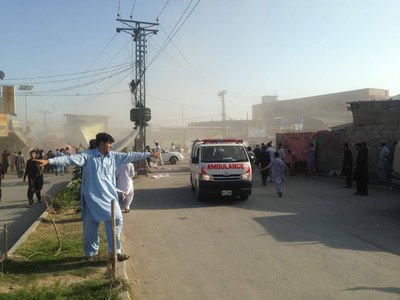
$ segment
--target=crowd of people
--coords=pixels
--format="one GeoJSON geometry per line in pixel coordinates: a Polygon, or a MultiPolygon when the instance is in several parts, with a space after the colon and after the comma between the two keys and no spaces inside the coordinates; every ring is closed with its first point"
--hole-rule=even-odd
{"type": "MultiPolygon", "coordinates": [[[[163,150],[159,144],[155,142],[156,148],[146,147],[145,152],[130,152],[126,153],[111,151],[114,140],[112,136],[103,132],[96,135],[96,139],[91,140],[87,150],[82,149],[73,155],[69,148],[57,149],[54,153],[50,150],[46,153],[38,148],[30,152],[30,158],[26,161],[20,150],[12,155],[5,149],[0,166],[0,201],[1,199],[1,182],[10,167],[11,172],[17,172],[19,178],[23,177],[24,182],[28,179],[27,197],[30,207],[34,202],[32,196],[36,195],[37,201],[41,202],[42,197],[41,192],[43,185],[43,173],[47,172],[62,175],[69,171],[70,166],[82,167],[82,180],[81,197],[84,243],[84,253],[88,259],[92,259],[98,254],[99,244],[98,226],[100,222],[105,222],[108,245],[108,251],[111,255],[113,251],[111,225],[111,206],[114,200],[119,199],[122,204],[124,213],[128,213],[134,196],[133,177],[135,173],[133,162],[144,160],[149,167],[151,157],[163,165],[161,154],[163,150]]],[[[270,141],[266,144],[262,143],[253,149],[247,148],[253,158],[253,164],[258,167],[261,175],[261,182],[263,186],[270,182],[274,183],[278,197],[282,197],[282,184],[284,180],[284,173],[288,172],[290,176],[295,176],[298,162],[296,155],[290,148],[286,150],[282,144],[278,143],[276,149],[270,141]]],[[[344,142],[344,149],[342,169],[342,175],[346,177],[346,187],[351,189],[354,180],[357,187],[355,194],[360,195],[368,195],[368,151],[367,146],[365,142],[356,144],[357,157],[355,167],[353,172],[353,157],[349,145],[344,142]]],[[[379,180],[383,183],[388,181],[391,150],[382,142],[379,165],[379,180]]],[[[116,205],[116,232],[117,256],[119,261],[127,260],[130,256],[121,252],[120,235],[122,228],[122,212],[120,205],[116,205]]],[[[316,150],[313,143],[309,143],[308,148],[303,150],[307,160],[307,172],[310,176],[316,174],[315,162],[316,158],[316,150]]]]}
{"type": "MultiPolygon", "coordinates": [[[[254,149],[247,147],[250,157],[254,157],[253,163],[259,168],[261,176],[261,181],[264,186],[269,181],[275,183],[277,194],[282,198],[281,186],[284,175],[284,171],[288,171],[290,176],[294,176],[298,167],[300,162],[295,153],[290,149],[285,150],[281,143],[278,143],[276,149],[271,142],[266,143],[268,144],[261,143],[261,148],[258,144],[254,149]]],[[[368,151],[366,142],[355,143],[355,149],[357,153],[355,166],[353,169],[353,157],[348,143],[343,143],[343,158],[341,175],[346,177],[346,183],[345,188],[352,188],[352,182],[356,182],[356,190],[354,194],[364,196],[368,195],[369,172],[368,169],[368,151]]],[[[391,165],[393,158],[395,143],[392,146],[391,151],[384,141],[381,145],[378,167],[378,177],[379,183],[385,184],[389,181],[390,175],[391,165]]],[[[303,151],[306,156],[307,172],[308,175],[316,175],[316,149],[313,143],[309,143],[308,147],[303,151]]]]}

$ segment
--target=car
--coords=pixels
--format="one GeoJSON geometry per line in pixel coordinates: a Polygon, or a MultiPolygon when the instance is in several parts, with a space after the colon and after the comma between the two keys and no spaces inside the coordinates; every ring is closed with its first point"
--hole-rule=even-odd
{"type": "MultiPolygon", "coordinates": [[[[163,149],[161,153],[162,159],[164,163],[167,162],[172,163],[170,164],[175,164],[179,161],[183,161],[184,157],[182,153],[179,152],[169,151],[163,149]]],[[[157,149],[155,148],[152,150],[156,152],[157,149]]]]}

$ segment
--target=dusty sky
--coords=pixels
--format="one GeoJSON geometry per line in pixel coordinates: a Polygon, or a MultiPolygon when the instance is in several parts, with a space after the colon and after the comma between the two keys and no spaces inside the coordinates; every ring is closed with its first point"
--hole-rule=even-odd
{"type": "MultiPolygon", "coordinates": [[[[0,84],[9,85],[31,84],[35,87],[28,96],[28,120],[40,124],[43,120],[43,112],[47,112],[47,122],[55,125],[65,123],[64,113],[98,114],[111,116],[110,126],[132,127],[129,118],[131,99],[128,84],[133,77],[134,44],[127,33],[116,33],[116,28],[124,26],[116,20],[118,12],[121,18],[152,22],[159,20],[158,34],[148,37],[147,64],[151,63],[146,74],[147,105],[152,111],[152,125],[157,126],[174,126],[196,121],[221,120],[221,101],[217,95],[219,91],[225,90],[226,117],[234,119],[251,118],[251,105],[259,103],[262,95],[277,95],[281,100],[370,87],[388,89],[391,95],[400,94],[400,47],[398,13],[400,9],[400,0],[375,1],[369,0],[251,0],[247,1],[237,0],[164,0],[160,1],[138,0],[90,0],[56,1],[0,0],[0,69],[7,75],[0,84]],[[158,51],[170,34],[173,38],[158,56],[158,51]]],[[[17,91],[18,118],[24,120],[24,93],[17,91]]]]}

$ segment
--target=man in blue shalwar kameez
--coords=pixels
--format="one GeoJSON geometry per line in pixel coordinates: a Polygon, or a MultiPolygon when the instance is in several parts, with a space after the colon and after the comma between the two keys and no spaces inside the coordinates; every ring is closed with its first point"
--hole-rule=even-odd
{"type": "Polygon", "coordinates": [[[117,257],[120,262],[130,258],[127,254],[122,254],[120,236],[122,229],[122,215],[121,210],[118,204],[118,196],[116,188],[116,176],[115,171],[118,166],[132,162],[143,160],[150,156],[149,152],[140,153],[136,152],[123,153],[111,151],[114,140],[112,136],[104,132],[96,134],[96,148],[88,150],[69,156],[63,156],[57,157],[47,160],[36,160],[43,165],[49,163],[53,165],[68,164],[82,167],[83,172],[81,194],[84,246],[84,253],[89,260],[98,254],[99,242],[98,227],[100,222],[105,222],[106,233],[108,244],[108,254],[113,254],[112,235],[111,210],[112,200],[116,200],[115,210],[116,224],[116,241],[117,257]]]}

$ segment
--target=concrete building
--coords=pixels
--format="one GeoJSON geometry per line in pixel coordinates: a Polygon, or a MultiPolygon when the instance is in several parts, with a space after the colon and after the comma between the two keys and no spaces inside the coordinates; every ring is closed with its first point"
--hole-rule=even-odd
{"type": "Polygon", "coordinates": [[[357,101],[384,100],[390,99],[389,90],[380,89],[366,88],[362,89],[335,93],[301,98],[282,100],[278,101],[278,96],[262,96],[262,104],[253,105],[252,110],[252,116],[253,120],[261,120],[269,138],[274,138],[276,133],[299,131],[303,132],[321,130],[329,130],[331,127],[353,122],[351,111],[349,112],[347,103],[357,101]]]}
{"type": "Polygon", "coordinates": [[[341,170],[343,155],[343,142],[348,143],[353,154],[353,168],[355,165],[357,154],[355,148],[355,144],[361,142],[366,142],[369,154],[368,161],[369,175],[372,181],[377,181],[378,166],[381,147],[381,143],[385,142],[393,154],[393,150],[394,143],[400,140],[400,100],[385,100],[381,101],[359,101],[349,102],[348,106],[353,118],[353,123],[342,126],[331,127],[331,131],[323,131],[304,133],[287,133],[277,134],[277,141],[283,143],[287,149],[292,148],[304,140],[306,141],[302,147],[297,147],[299,153],[305,150],[305,145],[313,141],[317,148],[317,172],[321,173],[328,174],[333,170],[341,170]]]}

